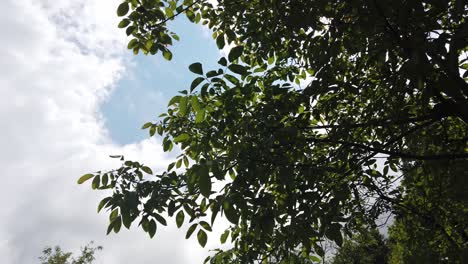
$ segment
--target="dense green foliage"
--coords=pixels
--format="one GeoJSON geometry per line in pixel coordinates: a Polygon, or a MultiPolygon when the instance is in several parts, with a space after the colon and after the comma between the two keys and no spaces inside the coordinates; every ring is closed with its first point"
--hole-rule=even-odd
{"type": "Polygon", "coordinates": [[[144,0],[127,0],[118,7],[117,14],[124,17],[119,26],[133,37],[127,46],[136,53],[161,54],[171,60],[170,44],[179,37],[167,29],[166,23],[183,13],[190,21],[209,25],[219,48],[232,45],[228,57],[219,59],[219,69],[204,69],[200,63],[191,64],[188,69],[197,76],[189,87],[170,100],[167,111],[157,120],[144,125],[151,137],[157,133],[163,137],[163,149],[170,152],[176,144],[183,152],[164,172],[154,174],[149,167],[133,161],[124,161],[120,169],[81,176],[79,183],[92,178],[92,189],[113,189],[112,195],[102,200],[98,209],[107,208],[110,212],[109,232],[118,232],[122,224],[128,228],[135,220],[153,238],[158,225],[166,225],[167,216],[174,216],[178,227],[189,221],[187,238],[196,232],[198,241],[205,247],[211,227],[221,214],[233,224],[220,237],[222,244],[230,238],[232,249],[218,252],[210,261],[217,263],[245,263],[273,259],[286,263],[297,257],[297,251],[313,260],[325,254],[319,243],[326,238],[343,245],[343,235],[350,235],[364,225],[373,223],[382,213],[391,211],[423,228],[433,231],[434,239],[442,239],[458,252],[466,248],[467,240],[465,196],[459,182],[466,178],[468,118],[468,86],[466,82],[468,22],[466,2],[461,0],[353,0],[339,1],[277,0],[221,1],[215,6],[206,1],[144,0]],[[434,184],[439,183],[447,187],[442,195],[434,196],[439,190],[434,184]],[[427,174],[445,164],[451,169],[427,174]]]}
{"type": "Polygon", "coordinates": [[[51,247],[46,247],[43,251],[43,255],[39,259],[41,264],[92,264],[95,259],[95,253],[99,250],[103,250],[101,246],[94,247],[92,242],[82,248],[80,255],[76,258],[73,257],[71,252],[63,252],[60,246],[57,246],[52,249],[51,247]]]}
{"type": "Polygon", "coordinates": [[[455,161],[441,161],[411,167],[401,186],[405,193],[401,209],[397,208],[395,222],[390,229],[390,238],[392,251],[390,263],[464,263],[468,260],[466,216],[467,187],[465,183],[468,166],[467,162],[455,161]]]}
{"type": "Polygon", "coordinates": [[[427,226],[435,223],[426,224],[422,224],[419,219],[404,219],[397,218],[390,228],[389,238],[385,239],[377,230],[373,229],[368,230],[362,229],[350,238],[345,240],[342,247],[338,248],[331,260],[325,262],[332,264],[346,264],[350,263],[357,264],[401,264],[424,263],[465,263],[468,258],[467,252],[462,252],[459,247],[453,246],[438,232],[434,233],[433,231],[438,229],[427,229],[427,226]]]}
{"type": "Polygon", "coordinates": [[[375,229],[362,229],[361,231],[352,237],[354,238],[345,240],[342,247],[338,250],[330,263],[333,264],[383,264],[388,263],[388,258],[389,250],[386,242],[382,235],[375,229]]]}

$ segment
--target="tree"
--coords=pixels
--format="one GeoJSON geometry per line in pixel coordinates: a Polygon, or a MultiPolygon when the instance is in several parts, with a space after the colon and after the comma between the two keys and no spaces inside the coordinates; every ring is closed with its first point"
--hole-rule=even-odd
{"type": "Polygon", "coordinates": [[[352,237],[354,238],[345,240],[342,247],[338,249],[338,250],[330,263],[333,264],[383,264],[388,263],[388,256],[389,250],[386,241],[377,229],[363,229],[352,237]]]}
{"type": "MultiPolygon", "coordinates": [[[[390,238],[389,237],[391,251],[390,263],[464,263],[466,258],[468,235],[468,230],[465,223],[467,218],[466,203],[468,201],[467,188],[465,183],[468,170],[468,162],[464,160],[436,160],[432,161],[422,161],[404,162],[402,168],[403,175],[398,192],[401,197],[399,202],[394,207],[395,221],[389,230],[390,238]]],[[[467,131],[460,131],[440,128],[441,134],[407,141],[407,147],[419,151],[429,148],[436,150],[457,151],[462,151],[467,148],[463,140],[447,140],[453,134],[468,136],[467,131]],[[443,146],[436,142],[440,141],[446,142],[443,146]]]]}
{"type": "MultiPolygon", "coordinates": [[[[113,190],[112,195],[103,199],[97,208],[111,211],[108,232],[120,230],[122,224],[128,229],[134,220],[153,238],[158,225],[166,225],[166,215],[175,219],[179,228],[187,219],[190,224],[186,238],[197,232],[197,240],[205,247],[211,227],[219,215],[226,217],[232,224],[221,237],[223,244],[230,236],[233,249],[217,252],[209,261],[222,264],[225,257],[231,262],[248,263],[273,259],[287,263],[298,250],[305,256],[325,255],[319,243],[327,237],[341,246],[344,234],[349,235],[363,225],[370,224],[381,214],[395,209],[419,219],[447,218],[446,212],[426,210],[405,205],[402,192],[395,188],[401,175],[405,180],[404,167],[412,164],[415,168],[428,161],[452,162],[453,166],[462,166],[467,160],[468,98],[466,44],[468,34],[467,3],[461,0],[369,0],[323,1],[289,0],[220,1],[214,6],[207,1],[127,0],[118,6],[117,14],[123,18],[119,25],[132,38],[127,46],[135,53],[162,54],[164,58],[171,60],[170,44],[179,37],[167,29],[167,22],[184,13],[190,21],[209,25],[219,49],[228,44],[233,46],[227,57],[219,58],[220,69],[207,70],[199,63],[190,64],[189,70],[197,76],[189,88],[170,100],[167,111],[158,120],[142,125],[151,135],[162,135],[164,151],[171,151],[176,144],[183,152],[164,172],[154,174],[148,166],[124,159],[121,167],[112,171],[82,175],[79,184],[92,178],[92,189],[113,190]],[[458,148],[446,147],[457,142],[458,148]]],[[[466,247],[466,236],[459,236],[463,241],[456,246],[466,247]]],[[[447,221],[448,227],[459,230],[457,224],[447,221]]],[[[440,232],[447,226],[435,225],[440,232]]]]}
{"type": "Polygon", "coordinates": [[[43,251],[43,255],[39,258],[42,264],[91,264],[95,259],[95,253],[99,250],[103,250],[101,246],[94,247],[91,241],[89,244],[81,248],[81,254],[76,259],[72,257],[72,252],[63,252],[60,246],[56,246],[52,249],[51,247],[46,247],[43,251]]]}
{"type": "Polygon", "coordinates": [[[402,208],[397,208],[395,221],[389,230],[391,254],[389,263],[465,263],[468,258],[467,251],[466,205],[467,197],[467,189],[464,183],[468,169],[467,162],[454,165],[455,161],[433,162],[415,167],[411,167],[401,186],[404,194],[402,208]],[[413,211],[417,214],[407,214],[405,210],[413,211]],[[418,215],[422,213],[423,217],[418,215]]]}

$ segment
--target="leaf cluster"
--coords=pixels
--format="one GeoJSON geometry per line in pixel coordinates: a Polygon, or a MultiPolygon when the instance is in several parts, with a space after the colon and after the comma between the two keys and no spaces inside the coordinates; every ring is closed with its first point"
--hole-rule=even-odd
{"type": "MultiPolygon", "coordinates": [[[[119,25],[133,38],[129,43],[130,50],[153,54],[160,51],[166,59],[172,58],[169,48],[176,35],[169,31],[166,24],[180,14],[185,14],[190,21],[207,25],[212,31],[217,47],[233,46],[227,57],[219,58],[217,69],[207,70],[198,61],[187,68],[196,76],[191,85],[170,100],[167,111],[157,121],[144,124],[150,136],[161,136],[164,151],[171,151],[176,144],[183,152],[164,172],[150,176],[153,171],[137,162],[123,160],[122,168],[108,172],[83,175],[79,183],[92,178],[93,189],[113,189],[112,195],[104,199],[99,206],[110,211],[109,231],[118,232],[122,224],[128,228],[134,220],[152,237],[159,225],[166,225],[166,218],[174,216],[178,227],[188,220],[187,238],[197,231],[198,242],[205,247],[212,226],[219,215],[226,217],[232,225],[220,237],[221,242],[230,241],[231,250],[220,250],[206,262],[221,263],[231,262],[248,263],[273,259],[285,264],[299,254],[306,258],[324,257],[320,242],[328,238],[338,245],[362,225],[371,225],[383,213],[396,211],[422,219],[447,219],[465,207],[441,210],[450,200],[444,199],[438,202],[437,210],[407,204],[414,189],[397,184],[403,179],[429,176],[421,171],[414,177],[407,168],[419,169],[448,161],[455,171],[462,171],[467,157],[468,87],[466,83],[466,39],[468,32],[465,4],[460,0],[390,1],[361,0],[345,1],[220,1],[216,7],[206,1],[159,0],[155,1],[127,0],[118,7],[117,14],[123,18],[119,25]]],[[[449,229],[458,248],[466,244],[466,230],[454,222],[444,220],[434,227],[441,233],[449,229]]],[[[437,189],[421,180],[428,194],[437,189]]],[[[465,198],[456,196],[457,205],[465,198]]]]}

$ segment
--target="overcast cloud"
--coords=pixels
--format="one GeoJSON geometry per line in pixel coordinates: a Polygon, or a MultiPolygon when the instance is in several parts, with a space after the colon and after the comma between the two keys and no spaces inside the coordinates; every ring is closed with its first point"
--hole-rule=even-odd
{"type": "MultiPolygon", "coordinates": [[[[1,145],[0,160],[2,185],[0,219],[0,263],[38,263],[37,258],[44,246],[59,244],[66,250],[77,249],[91,240],[104,247],[104,251],[98,254],[98,263],[199,263],[208,251],[199,247],[195,239],[184,240],[185,232],[177,231],[173,223],[169,228],[159,229],[155,239],[150,240],[141,230],[122,231],[117,235],[105,236],[108,215],[96,213],[96,206],[103,194],[90,191],[89,186],[77,186],[76,181],[79,176],[90,171],[118,166],[114,161],[108,158],[108,154],[124,154],[128,157],[138,159],[159,169],[167,165],[168,155],[163,153],[158,142],[153,139],[119,147],[110,139],[99,110],[100,105],[109,97],[116,83],[126,72],[125,66],[130,60],[125,49],[125,36],[116,27],[117,21],[114,10],[119,1],[109,0],[1,0],[0,4],[2,32],[0,43],[0,95],[1,145]]],[[[217,236],[212,236],[208,246],[216,244],[217,236]]]]}

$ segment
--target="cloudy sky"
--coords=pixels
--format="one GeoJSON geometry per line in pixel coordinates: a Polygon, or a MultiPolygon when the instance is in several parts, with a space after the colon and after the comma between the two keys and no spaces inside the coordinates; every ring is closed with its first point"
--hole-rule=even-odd
{"type": "MultiPolygon", "coordinates": [[[[168,100],[178,91],[187,88],[194,77],[186,68],[190,63],[199,61],[208,67],[216,63],[219,53],[207,29],[188,23],[183,17],[172,23],[172,27],[181,37],[181,42],[175,45],[173,62],[167,62],[159,56],[134,56],[126,48],[126,35],[116,27],[118,20],[114,12],[119,0],[1,0],[0,5],[1,15],[0,70],[0,118],[1,122],[0,159],[2,185],[0,219],[0,263],[38,263],[37,258],[45,246],[61,245],[65,250],[75,250],[92,240],[104,247],[96,263],[200,263],[209,251],[200,247],[195,239],[185,240],[185,232],[177,230],[172,219],[169,227],[158,229],[155,239],[150,239],[140,230],[123,230],[118,234],[105,235],[107,214],[96,214],[97,203],[105,194],[91,191],[89,187],[76,185],[77,178],[84,173],[119,166],[108,154],[123,154],[128,158],[140,160],[157,169],[165,167],[172,156],[163,153],[158,137],[150,139],[139,129],[144,122],[152,120],[164,110],[168,100]]],[[[210,236],[207,249],[217,246],[218,236],[210,236]]]]}

